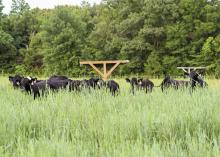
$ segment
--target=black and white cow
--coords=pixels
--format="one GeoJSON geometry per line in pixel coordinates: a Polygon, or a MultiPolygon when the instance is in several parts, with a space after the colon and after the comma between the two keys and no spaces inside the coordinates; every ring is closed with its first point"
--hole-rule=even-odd
{"type": "Polygon", "coordinates": [[[134,94],[136,88],[137,91],[139,89],[138,80],[138,79],[134,77],[130,79],[128,78],[124,79],[126,80],[126,82],[130,83],[131,89],[132,94],[134,94]]]}
{"type": "Polygon", "coordinates": [[[154,85],[154,83],[148,79],[139,79],[138,82],[139,88],[145,90],[146,93],[151,92],[152,92],[154,85]]]}

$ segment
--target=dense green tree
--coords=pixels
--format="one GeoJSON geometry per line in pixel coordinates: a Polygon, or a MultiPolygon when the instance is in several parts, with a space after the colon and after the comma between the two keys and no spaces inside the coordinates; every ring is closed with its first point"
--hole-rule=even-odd
{"type": "Polygon", "coordinates": [[[210,71],[214,71],[214,74],[219,75],[220,73],[219,69],[220,53],[220,36],[219,34],[216,38],[210,37],[206,40],[202,48],[202,51],[200,57],[200,64],[204,65],[208,67],[210,71]]]}
{"type": "Polygon", "coordinates": [[[44,54],[45,56],[44,61],[45,69],[48,74],[54,73],[59,74],[79,74],[79,60],[81,55],[81,51],[83,47],[83,44],[86,32],[85,30],[86,26],[79,15],[77,15],[71,7],[57,7],[54,11],[53,15],[43,24],[44,35],[43,39],[44,45],[44,54]]]}
{"type": "Polygon", "coordinates": [[[9,34],[5,32],[0,28],[0,66],[2,70],[3,71],[7,72],[11,72],[13,71],[13,67],[15,54],[16,50],[15,52],[15,47],[13,45],[13,39],[9,34]]]}
{"type": "Polygon", "coordinates": [[[2,0],[0,0],[0,18],[3,14],[3,12],[2,12],[4,8],[3,3],[2,5],[2,0]]]}
{"type": "MultiPolygon", "coordinates": [[[[1,62],[2,70],[13,69],[19,72],[38,74],[65,74],[77,76],[79,74],[92,74],[91,69],[79,67],[79,60],[103,60],[126,59],[130,60],[130,63],[119,67],[115,74],[122,74],[129,75],[134,74],[155,75],[159,76],[165,74],[177,75],[182,73],[175,68],[178,66],[208,66],[208,74],[220,76],[220,57],[219,53],[220,37],[220,0],[103,0],[101,4],[92,6],[88,2],[84,1],[81,6],[60,6],[53,9],[30,9],[29,5],[23,0],[13,0],[12,12],[8,15],[1,16],[1,47],[0,51],[2,57],[1,62]],[[13,58],[9,67],[7,63],[8,58],[13,58]]],[[[0,15],[2,15],[2,6],[0,1],[0,15]]]]}
{"type": "Polygon", "coordinates": [[[17,15],[21,15],[30,10],[30,7],[28,3],[24,0],[12,0],[11,12],[9,13],[17,15]]]}

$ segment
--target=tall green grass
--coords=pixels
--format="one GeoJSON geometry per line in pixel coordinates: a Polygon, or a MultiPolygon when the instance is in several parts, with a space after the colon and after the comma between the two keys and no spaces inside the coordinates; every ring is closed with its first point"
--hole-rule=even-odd
{"type": "MultiPolygon", "coordinates": [[[[113,97],[106,90],[87,92],[89,91],[83,91],[79,93],[61,91],[55,94],[51,93],[46,97],[34,101],[32,97],[25,94],[18,90],[13,89],[6,78],[0,78],[0,156],[17,157],[70,157],[75,156],[108,157],[143,157],[183,157],[187,156],[192,157],[220,157],[220,82],[216,80],[209,81],[209,88],[202,90],[199,89],[192,93],[188,90],[169,90],[163,94],[158,87],[152,93],[147,95],[143,92],[138,92],[133,96],[129,91],[129,85],[123,80],[118,80],[121,86],[120,95],[117,97],[113,97]]],[[[160,80],[154,80],[155,84],[159,85],[160,80]]]]}

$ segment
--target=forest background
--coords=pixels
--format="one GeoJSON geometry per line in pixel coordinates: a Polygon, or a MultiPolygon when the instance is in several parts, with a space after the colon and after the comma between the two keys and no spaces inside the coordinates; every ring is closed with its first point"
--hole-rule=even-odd
{"type": "Polygon", "coordinates": [[[31,9],[28,3],[23,0],[13,0],[12,8],[9,14],[4,14],[2,11],[4,7],[1,0],[0,1],[0,68],[3,73],[12,73],[42,75],[60,74],[74,77],[82,75],[89,75],[94,73],[89,67],[83,67],[79,66],[79,61],[84,60],[117,60],[121,59],[130,60],[130,63],[119,67],[115,74],[118,75],[130,75],[134,74],[139,75],[158,76],[166,74],[177,75],[181,72],[176,69],[177,66],[206,66],[208,75],[220,77],[220,0],[103,0],[99,5],[91,5],[85,1],[79,6],[58,6],[53,9],[31,9]]]}

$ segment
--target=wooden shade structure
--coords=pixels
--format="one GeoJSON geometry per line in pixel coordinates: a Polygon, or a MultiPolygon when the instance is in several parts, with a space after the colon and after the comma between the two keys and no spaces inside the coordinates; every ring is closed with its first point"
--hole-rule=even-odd
{"type": "Polygon", "coordinates": [[[202,69],[207,69],[207,67],[177,67],[177,69],[181,69],[185,72],[190,73],[192,69],[193,70],[202,69]]]}
{"type": "Polygon", "coordinates": [[[120,64],[124,64],[129,63],[129,60],[116,60],[112,61],[82,61],[81,60],[80,65],[89,65],[104,79],[102,80],[107,80],[108,78],[112,73],[120,64]],[[103,65],[103,71],[102,73],[100,69],[98,69],[98,67],[95,65],[103,65]],[[107,65],[113,65],[109,71],[107,69],[107,65]]]}

